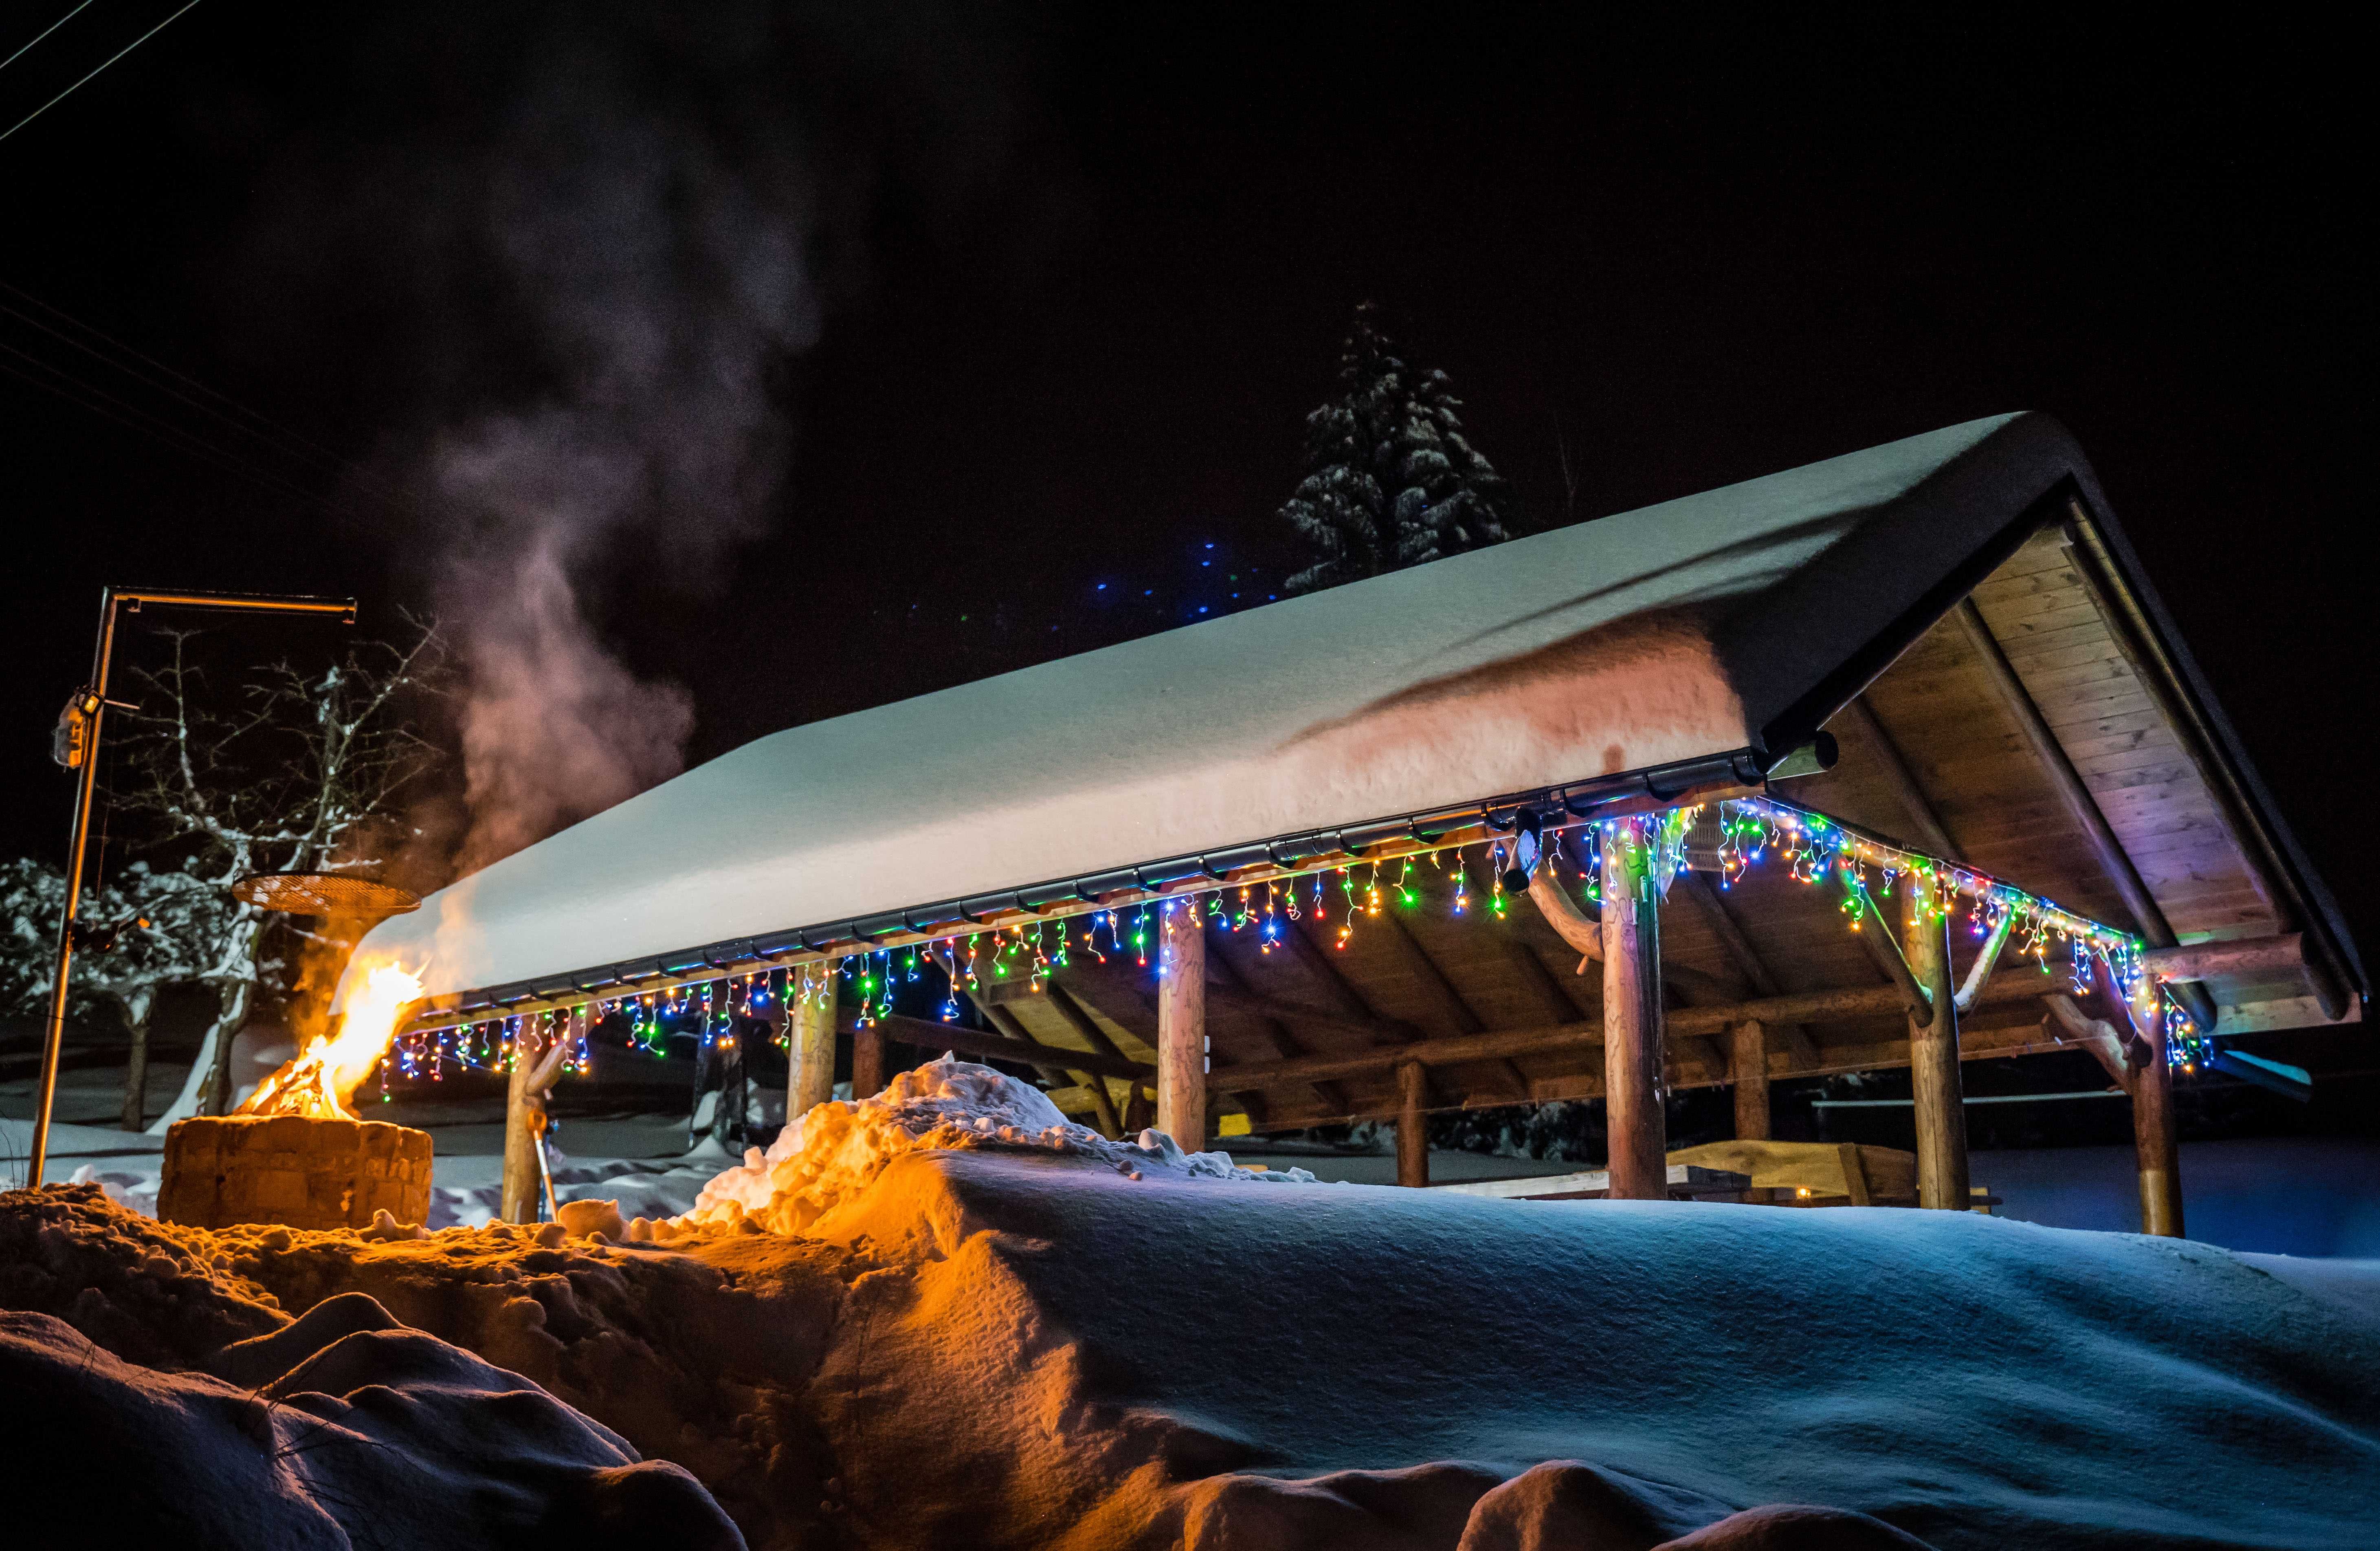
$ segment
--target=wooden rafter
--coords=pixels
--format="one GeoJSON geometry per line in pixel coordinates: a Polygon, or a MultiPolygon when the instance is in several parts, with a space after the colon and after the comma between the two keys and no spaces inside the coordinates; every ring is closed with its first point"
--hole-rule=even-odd
{"type": "MultiPolygon", "coordinates": [[[[1036,1044],[1028,1050],[1021,1050],[1007,1035],[895,1014],[875,1019],[871,1031],[878,1036],[917,1047],[1032,1065],[1038,1059],[1064,1063],[1078,1069],[1145,1081],[1155,1078],[1154,1066],[1091,1052],[1060,1051],[1036,1044]]],[[[859,1032],[859,1014],[854,1008],[838,1008],[838,1026],[844,1033],[859,1032]]]]}
{"type": "MultiPolygon", "coordinates": [[[[2017,674],[1972,598],[1961,600],[1955,612],[1999,701],[2020,728],[2069,814],[2080,829],[2099,865],[2135,920],[2140,936],[2153,948],[2176,946],[2175,934],[2078,771],[2017,674]]],[[[2186,984],[2178,989],[2201,1026],[2213,1029],[2216,1018],[2212,997],[2201,985],[2186,984]]]]}
{"type": "MultiPolygon", "coordinates": [[[[1296,1033],[1291,1019],[1249,986],[1242,971],[1229,958],[1222,940],[1231,934],[1217,929],[1210,918],[1205,923],[1209,1004],[1232,1006],[1256,1013],[1258,1021],[1281,1056],[1306,1054],[1308,1047],[1296,1033]]],[[[1308,1085],[1313,1097],[1326,1114],[1343,1114],[1348,1108],[1347,1095],[1334,1080],[1319,1080],[1308,1085]]],[[[1377,1034],[1366,1032],[1366,1041],[1377,1040],[1377,1034]]]]}
{"type": "MultiPolygon", "coordinates": [[[[1407,968],[1432,995],[1450,1022],[1467,1032],[1480,1032],[1486,1025],[1408,927],[1393,910],[1384,912],[1379,919],[1387,923],[1386,938],[1407,968]]],[[[1488,1062],[1503,1080],[1505,1093],[1515,1100],[1525,1100],[1530,1091],[1526,1078],[1508,1057],[1488,1057],[1488,1062]]]]}
{"type": "Polygon", "coordinates": [[[1964,861],[1963,853],[1949,835],[1934,804],[1899,745],[1876,717],[1864,694],[1849,702],[1836,719],[1857,729],[1857,736],[1874,753],[1876,771],[1891,788],[1911,825],[1919,848],[1943,860],[1964,861]]]}
{"type": "MultiPolygon", "coordinates": [[[[1783,987],[1744,932],[1716,886],[1701,873],[1682,872],[1672,887],[1672,897],[1682,893],[1691,908],[1694,908],[1752,991],[1766,998],[1785,995],[1783,987]]],[[[1803,1023],[1782,1020],[1774,1025],[1796,1059],[1816,1061],[1816,1049],[1803,1023]]]]}

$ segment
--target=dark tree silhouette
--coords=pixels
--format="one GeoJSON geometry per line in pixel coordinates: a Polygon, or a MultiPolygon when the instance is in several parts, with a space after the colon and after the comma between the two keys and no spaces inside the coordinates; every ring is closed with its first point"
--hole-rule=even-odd
{"type": "Polygon", "coordinates": [[[1305,474],[1281,514],[1316,550],[1316,561],[1286,582],[1288,592],[1311,591],[1502,542],[1515,528],[1512,496],[1495,469],[1464,437],[1449,380],[1441,371],[1410,368],[1378,325],[1377,306],[1360,305],[1342,351],[1339,395],[1306,417],[1305,474]]]}

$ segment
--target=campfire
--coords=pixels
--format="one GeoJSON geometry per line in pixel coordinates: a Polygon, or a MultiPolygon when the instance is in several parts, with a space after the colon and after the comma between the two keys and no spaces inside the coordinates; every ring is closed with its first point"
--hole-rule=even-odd
{"type": "Polygon", "coordinates": [[[360,1119],[347,1102],[388,1048],[400,1015],[421,994],[420,979],[391,963],[372,969],[349,1001],[335,1034],[315,1035],[299,1054],[267,1079],[235,1112],[243,1115],[292,1115],[319,1119],[360,1119]]]}
{"type": "Polygon", "coordinates": [[[158,1211],[164,1219],[205,1227],[269,1221],[304,1228],[365,1227],[382,1209],[402,1222],[421,1222],[427,1214],[431,1169],[431,1141],[426,1132],[358,1117],[348,1101],[390,1044],[398,1021],[422,989],[419,978],[392,964],[373,968],[351,995],[335,1032],[316,1035],[232,1115],[182,1119],[168,1131],[158,1211]]]}

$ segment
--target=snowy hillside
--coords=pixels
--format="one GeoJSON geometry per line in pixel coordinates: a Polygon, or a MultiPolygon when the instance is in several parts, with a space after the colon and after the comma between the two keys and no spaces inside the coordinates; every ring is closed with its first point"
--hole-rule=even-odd
{"type": "Polygon", "coordinates": [[[1158,1147],[1078,1147],[989,1071],[960,1063],[903,1097],[810,1122],[819,1154],[757,1160],[713,1192],[712,1222],[641,1224],[574,1209],[573,1227],[330,1234],[173,1228],[121,1211],[91,1190],[0,1196],[0,1359],[56,1422],[36,1456],[57,1477],[161,1447],[229,1451],[205,1491],[263,1494],[291,1515],[411,1492],[468,1519],[493,1483],[521,1476],[521,1512],[584,1523],[612,1491],[659,1503],[692,1484],[634,1458],[683,1465],[757,1546],[1554,1548],[2260,1546],[2301,1551],[2380,1545],[2380,1321],[2356,1312],[2354,1286],[2307,1292],[2213,1247],[1943,1214],[1630,1203],[1512,1203],[1381,1187],[1260,1182],[1158,1147]],[[268,1386],[295,1412],[334,1421],[399,1458],[264,1471],[227,1386],[268,1386]],[[370,1385],[433,1391],[447,1430],[383,1425],[370,1385]],[[382,1333],[358,1292],[424,1337],[382,1333]],[[288,1313],[321,1308],[332,1328],[281,1327],[288,1313]]]}

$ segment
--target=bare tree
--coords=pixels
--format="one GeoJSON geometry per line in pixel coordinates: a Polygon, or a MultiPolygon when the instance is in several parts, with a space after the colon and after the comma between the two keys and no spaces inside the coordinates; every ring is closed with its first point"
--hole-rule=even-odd
{"type": "MultiPolygon", "coordinates": [[[[222,934],[236,904],[226,893],[184,873],[155,871],[147,861],[135,861],[111,882],[85,889],[71,988],[69,1013],[86,1017],[103,1005],[113,1009],[130,1039],[120,1125],[137,1132],[145,1123],[149,1034],[159,995],[165,987],[200,982],[208,948],[222,934]]],[[[63,910],[65,882],[61,871],[33,861],[0,864],[0,1006],[15,1013],[46,1009],[53,988],[55,923],[63,910]]]]}
{"type": "Polygon", "coordinates": [[[443,690],[445,649],[433,625],[419,622],[410,644],[358,643],[337,665],[315,673],[285,662],[261,668],[229,714],[211,707],[203,671],[191,661],[190,632],[164,632],[173,649],[164,667],[138,672],[141,710],[128,716],[132,731],[122,746],[128,770],[112,801],[148,832],[145,850],[176,858],[177,872],[224,902],[192,938],[193,981],[213,987],[218,1005],[184,1091],[151,1130],[194,1113],[226,1113],[232,1105],[231,1047],[261,991],[286,989],[295,971],[294,950],[324,935],[273,931],[274,919],[228,895],[232,883],[255,873],[377,870],[416,836],[403,810],[443,754],[413,723],[422,699],[443,690]]]}

